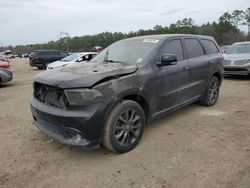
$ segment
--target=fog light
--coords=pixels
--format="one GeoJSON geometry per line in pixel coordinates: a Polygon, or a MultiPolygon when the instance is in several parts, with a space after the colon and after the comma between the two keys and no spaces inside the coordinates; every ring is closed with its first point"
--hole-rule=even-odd
{"type": "Polygon", "coordinates": [[[87,144],[88,142],[83,136],[77,133],[75,134],[69,134],[73,137],[66,139],[66,142],[70,144],[77,144],[75,145],[87,144]]]}

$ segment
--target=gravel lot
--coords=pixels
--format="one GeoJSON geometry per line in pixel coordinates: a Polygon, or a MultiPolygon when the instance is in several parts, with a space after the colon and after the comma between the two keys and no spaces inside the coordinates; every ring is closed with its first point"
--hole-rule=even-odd
{"type": "Polygon", "coordinates": [[[154,187],[216,187],[220,188],[227,187],[241,187],[250,188],[250,79],[242,77],[238,78],[234,77],[225,79],[222,86],[219,100],[216,106],[208,108],[195,104],[174,113],[152,123],[146,128],[145,133],[139,145],[131,152],[120,155],[114,154],[103,148],[92,151],[80,150],[63,145],[53,141],[40,132],[32,125],[29,104],[29,100],[32,94],[32,77],[40,72],[35,68],[30,68],[24,59],[17,59],[12,61],[11,65],[14,75],[14,80],[0,89],[0,187],[94,187],[137,187],[141,188],[154,187]]]}

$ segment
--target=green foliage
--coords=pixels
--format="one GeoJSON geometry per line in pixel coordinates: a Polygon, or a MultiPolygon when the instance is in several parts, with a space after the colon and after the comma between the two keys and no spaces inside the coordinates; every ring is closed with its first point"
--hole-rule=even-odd
{"type": "MultiPolygon", "coordinates": [[[[173,23],[168,27],[157,25],[150,29],[145,30],[141,29],[135,32],[132,31],[127,33],[115,32],[113,33],[109,32],[105,32],[94,35],[76,36],[72,38],[62,38],[56,41],[51,41],[45,44],[19,45],[14,47],[10,46],[6,47],[5,48],[6,49],[14,50],[12,51],[17,54],[25,53],[29,53],[34,50],[49,49],[58,49],[66,51],[74,52],[83,51],[89,51],[95,46],[101,46],[104,48],[116,41],[127,38],[132,37],[145,35],[162,34],[176,34],[180,33],[191,34],[196,34],[213,36],[217,41],[220,45],[227,44],[231,44],[236,41],[243,41],[247,39],[244,33],[237,29],[238,25],[242,24],[250,26],[250,7],[246,11],[238,10],[233,11],[232,13],[226,12],[221,16],[219,18],[218,22],[209,23],[198,26],[194,25],[194,20],[191,18],[184,18],[183,20],[179,20],[175,23],[173,23]]],[[[4,48],[0,48],[2,51],[4,48]]]]}

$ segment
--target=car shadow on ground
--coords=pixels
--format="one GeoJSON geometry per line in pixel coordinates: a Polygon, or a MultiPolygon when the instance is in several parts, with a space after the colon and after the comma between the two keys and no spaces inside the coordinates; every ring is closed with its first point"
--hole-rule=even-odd
{"type": "Polygon", "coordinates": [[[224,79],[229,80],[250,80],[250,76],[244,75],[226,75],[225,74],[224,79]]]}
{"type": "Polygon", "coordinates": [[[13,84],[13,82],[9,83],[5,83],[0,86],[0,89],[4,89],[15,86],[17,84],[13,84]]]}

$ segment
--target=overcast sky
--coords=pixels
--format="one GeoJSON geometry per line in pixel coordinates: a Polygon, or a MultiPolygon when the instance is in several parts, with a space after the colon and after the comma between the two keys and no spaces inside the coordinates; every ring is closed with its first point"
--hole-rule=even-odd
{"type": "Polygon", "coordinates": [[[157,25],[169,26],[170,23],[174,23],[178,20],[187,17],[192,17],[197,25],[208,22],[217,21],[219,16],[228,11],[232,11],[236,9],[240,9],[244,10],[250,6],[250,0],[211,0],[207,1],[197,0],[124,0],[90,0],[90,1],[76,0],[0,0],[0,16],[1,20],[0,27],[0,46],[37,43],[44,43],[53,40],[57,40],[59,32],[67,32],[72,36],[80,36],[88,34],[95,34],[106,31],[119,31],[124,32],[135,31],[139,29],[148,29],[157,25]]]}

